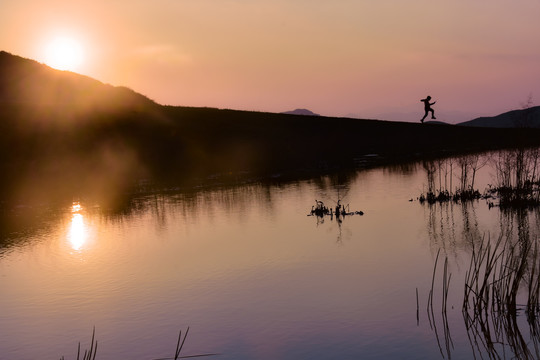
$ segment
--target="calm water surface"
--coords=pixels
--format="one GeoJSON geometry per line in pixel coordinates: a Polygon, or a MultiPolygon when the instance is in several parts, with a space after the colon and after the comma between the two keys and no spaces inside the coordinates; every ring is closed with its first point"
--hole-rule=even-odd
{"type": "MultiPolygon", "coordinates": [[[[351,175],[269,185],[247,185],[185,193],[163,194],[137,197],[124,211],[113,213],[81,201],[81,209],[69,207],[32,216],[31,222],[16,226],[26,209],[17,209],[1,232],[0,263],[0,359],[76,359],[78,341],[88,349],[94,326],[98,343],[98,360],[120,359],[153,359],[173,357],[179,330],[190,329],[182,355],[218,353],[217,359],[404,359],[467,358],[477,351],[470,343],[462,316],[463,278],[469,264],[472,243],[514,227],[515,218],[502,216],[497,207],[489,209],[485,200],[475,201],[465,206],[456,204],[429,206],[415,200],[425,190],[426,173],[420,164],[362,171],[351,175]],[[444,336],[440,309],[435,312],[435,328],[429,320],[426,309],[437,252],[448,259],[451,278],[447,315],[450,341],[444,336]],[[339,198],[353,210],[362,210],[364,215],[348,216],[339,223],[335,218],[307,216],[316,198],[333,207],[339,198]]],[[[526,214],[529,237],[536,237],[538,227],[536,214],[526,214]]],[[[482,190],[492,180],[488,166],[478,176],[477,187],[482,190]]],[[[435,280],[435,308],[440,308],[440,281],[435,280]]]]}

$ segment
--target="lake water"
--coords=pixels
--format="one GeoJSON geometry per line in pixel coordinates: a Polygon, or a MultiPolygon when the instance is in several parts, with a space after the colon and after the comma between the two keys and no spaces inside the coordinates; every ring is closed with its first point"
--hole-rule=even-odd
{"type": "MultiPolygon", "coordinates": [[[[470,340],[462,312],[464,277],[469,265],[473,244],[509,231],[522,236],[525,223],[528,237],[538,239],[538,213],[530,212],[516,216],[501,213],[497,207],[489,208],[485,200],[476,200],[465,205],[450,203],[429,206],[416,200],[426,188],[426,173],[421,164],[365,170],[341,176],[326,176],[308,180],[242,185],[185,192],[173,192],[136,197],[123,210],[114,212],[86,202],[37,212],[22,207],[4,215],[0,253],[0,359],[77,359],[77,344],[88,350],[94,326],[98,343],[97,360],[173,358],[179,331],[190,330],[181,355],[221,354],[207,357],[211,359],[404,359],[468,358],[489,354],[482,345],[470,340]],[[347,216],[341,221],[328,217],[307,216],[317,198],[332,207],[339,198],[352,211],[364,211],[364,215],[347,216]],[[444,259],[448,259],[448,271],[451,275],[446,314],[441,312],[441,280],[444,259]],[[440,250],[434,288],[434,318],[429,318],[427,308],[435,261],[440,250]]],[[[488,165],[480,170],[475,186],[482,191],[494,178],[488,165]]],[[[526,342],[532,343],[524,315],[518,318],[526,342]]],[[[511,346],[501,346],[501,354],[511,355],[511,346]]]]}

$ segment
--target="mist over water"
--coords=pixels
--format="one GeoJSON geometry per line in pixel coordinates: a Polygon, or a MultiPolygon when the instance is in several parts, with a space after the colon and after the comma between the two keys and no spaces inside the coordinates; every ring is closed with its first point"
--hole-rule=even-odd
{"type": "MultiPolygon", "coordinates": [[[[194,191],[159,193],[135,197],[115,211],[85,200],[45,210],[16,209],[4,217],[0,241],[0,320],[1,324],[0,354],[10,359],[76,357],[78,343],[88,349],[94,326],[99,344],[97,359],[154,359],[173,356],[179,330],[190,329],[182,355],[220,353],[219,359],[388,359],[430,359],[446,357],[469,358],[475,353],[488,354],[470,343],[462,312],[464,276],[469,267],[472,249],[486,239],[507,235],[514,241],[538,240],[538,211],[504,212],[481,199],[465,203],[421,204],[417,199],[429,185],[424,164],[417,163],[303,180],[218,187],[194,191]],[[334,208],[339,200],[351,211],[364,211],[364,215],[351,215],[343,218],[308,216],[317,199],[334,208]],[[443,260],[447,259],[450,278],[445,319],[441,314],[443,260]],[[434,317],[430,318],[426,310],[438,253],[433,291],[434,317]]],[[[493,181],[493,169],[487,164],[477,174],[476,187],[482,191],[493,181]]],[[[524,337],[529,336],[526,320],[519,318],[524,337]]]]}

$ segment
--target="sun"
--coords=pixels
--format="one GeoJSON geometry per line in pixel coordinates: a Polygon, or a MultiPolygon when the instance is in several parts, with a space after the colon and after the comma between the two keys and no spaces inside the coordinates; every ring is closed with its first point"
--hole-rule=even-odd
{"type": "Polygon", "coordinates": [[[67,37],[56,37],[47,44],[45,51],[45,63],[50,66],[56,69],[74,71],[78,70],[84,61],[84,50],[80,42],[73,38],[67,37]]]}

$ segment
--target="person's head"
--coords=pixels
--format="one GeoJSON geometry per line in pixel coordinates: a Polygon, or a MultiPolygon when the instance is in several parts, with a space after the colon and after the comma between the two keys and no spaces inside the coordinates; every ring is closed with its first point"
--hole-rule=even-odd
{"type": "Polygon", "coordinates": [[[426,99],[429,100],[431,99],[431,96],[428,95],[426,99]]]}

